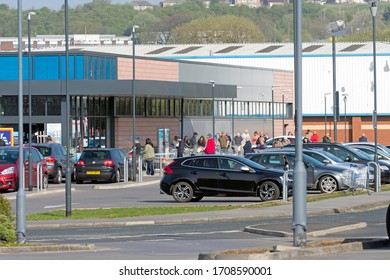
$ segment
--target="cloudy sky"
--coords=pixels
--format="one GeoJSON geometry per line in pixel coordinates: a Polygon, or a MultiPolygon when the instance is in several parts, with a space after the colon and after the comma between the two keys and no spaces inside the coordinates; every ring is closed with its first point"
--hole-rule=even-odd
{"type": "MultiPolygon", "coordinates": [[[[39,9],[45,6],[51,9],[55,10],[59,10],[64,3],[66,1],[62,0],[22,0],[22,9],[24,10],[35,9],[39,9]]],[[[75,6],[83,4],[92,2],[92,0],[68,0],[68,3],[70,7],[75,7],[75,6]]],[[[16,9],[18,4],[18,0],[1,0],[0,3],[9,5],[10,8],[16,9]]],[[[111,3],[129,3],[133,0],[111,0],[111,3]]],[[[158,0],[148,0],[149,3],[154,4],[158,2],[158,0]]]]}

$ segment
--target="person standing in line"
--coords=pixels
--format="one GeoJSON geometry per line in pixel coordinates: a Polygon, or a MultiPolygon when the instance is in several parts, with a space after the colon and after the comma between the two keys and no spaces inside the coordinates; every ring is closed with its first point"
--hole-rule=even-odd
{"type": "Polygon", "coordinates": [[[247,154],[252,152],[252,146],[251,137],[248,135],[245,140],[245,143],[243,147],[244,155],[244,156],[247,155],[247,154]]]}
{"type": "Polygon", "coordinates": [[[178,138],[177,156],[177,158],[183,157],[184,152],[185,148],[185,141],[180,138],[178,138]]]}
{"type": "Polygon", "coordinates": [[[314,143],[319,141],[319,137],[317,133],[317,131],[314,131],[310,139],[310,141],[314,143]]]}
{"type": "Polygon", "coordinates": [[[197,141],[198,133],[196,132],[194,132],[193,135],[190,140],[190,146],[192,149],[194,154],[195,152],[196,154],[197,148],[197,143],[198,139],[197,141]]]}
{"type": "Polygon", "coordinates": [[[331,140],[330,135],[331,134],[327,133],[326,134],[323,138],[323,142],[326,143],[331,143],[331,140]]]}
{"type": "Polygon", "coordinates": [[[206,146],[206,140],[204,136],[202,136],[204,135],[200,136],[197,142],[197,148],[196,152],[199,153],[203,153],[204,150],[206,146]]]}
{"type": "Polygon", "coordinates": [[[147,166],[146,171],[146,175],[149,176],[153,176],[154,174],[154,169],[153,162],[155,157],[154,148],[153,144],[150,138],[146,138],[145,142],[145,146],[143,151],[141,153],[143,156],[147,166]]]}
{"type": "Polygon", "coordinates": [[[242,145],[244,145],[246,141],[246,137],[249,136],[250,136],[248,129],[245,129],[244,133],[241,134],[243,135],[241,135],[243,139],[243,141],[242,145]]]}
{"type": "Polygon", "coordinates": [[[216,147],[215,144],[215,140],[214,142],[213,137],[210,132],[207,136],[207,141],[206,146],[204,150],[204,154],[215,154],[216,147]]]}
{"type": "Polygon", "coordinates": [[[232,146],[234,150],[234,153],[241,154],[242,145],[243,139],[241,136],[240,132],[237,132],[236,136],[233,138],[233,142],[232,146]]]}
{"type": "Polygon", "coordinates": [[[362,133],[362,135],[359,139],[359,142],[368,142],[368,140],[365,134],[366,133],[362,133]]]}

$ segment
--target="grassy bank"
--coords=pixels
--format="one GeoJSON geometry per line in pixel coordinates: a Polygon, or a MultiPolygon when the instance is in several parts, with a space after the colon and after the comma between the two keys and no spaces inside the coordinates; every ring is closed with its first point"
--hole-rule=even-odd
{"type": "MultiPolygon", "coordinates": [[[[40,220],[75,219],[107,218],[120,218],[146,216],[163,215],[215,211],[230,210],[242,208],[257,208],[268,207],[283,204],[287,202],[279,201],[271,201],[267,202],[262,202],[251,204],[232,206],[197,206],[193,204],[188,206],[168,207],[145,207],[123,208],[117,208],[83,209],[76,209],[72,210],[72,214],[70,217],[66,217],[65,210],[58,210],[40,213],[31,214],[27,215],[27,220],[32,221],[40,220]]],[[[315,201],[334,198],[349,195],[344,192],[335,192],[330,194],[315,194],[307,196],[307,202],[309,203],[315,201]]],[[[359,190],[354,195],[367,195],[367,191],[359,190]]],[[[390,191],[390,185],[382,186],[382,191],[390,191]]],[[[290,198],[288,203],[292,203],[290,198]]]]}

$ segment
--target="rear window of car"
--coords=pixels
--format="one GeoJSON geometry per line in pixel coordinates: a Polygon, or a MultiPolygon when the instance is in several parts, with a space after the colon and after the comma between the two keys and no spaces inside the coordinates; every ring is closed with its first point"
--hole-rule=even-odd
{"type": "Polygon", "coordinates": [[[84,151],[81,156],[80,159],[106,159],[111,158],[110,155],[109,151],[84,151]]]}
{"type": "Polygon", "coordinates": [[[51,153],[51,148],[49,147],[37,147],[37,148],[41,154],[45,157],[49,156],[53,153],[51,153]]]}

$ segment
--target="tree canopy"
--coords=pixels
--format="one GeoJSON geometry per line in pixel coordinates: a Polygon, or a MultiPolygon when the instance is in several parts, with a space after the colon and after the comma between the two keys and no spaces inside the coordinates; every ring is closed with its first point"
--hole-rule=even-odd
{"type": "MultiPolygon", "coordinates": [[[[93,0],[93,2],[78,6],[69,9],[69,34],[114,34],[118,36],[129,36],[132,25],[139,25],[138,36],[140,43],[164,44],[173,43],[213,43],[278,42],[290,42],[294,39],[293,18],[293,4],[276,5],[269,7],[252,8],[245,6],[230,6],[215,0],[211,1],[210,6],[206,7],[202,1],[190,0],[182,4],[164,8],[157,6],[153,9],[138,12],[130,3],[120,4],[113,4],[108,0],[93,0]]],[[[372,19],[368,6],[359,4],[330,4],[320,5],[313,3],[303,3],[302,33],[304,41],[328,41],[330,36],[329,23],[341,19],[346,22],[347,34],[339,40],[350,41],[356,41],[369,40],[372,19]]],[[[64,34],[64,7],[58,11],[51,10],[45,7],[33,11],[37,14],[32,18],[31,25],[32,34],[47,35],[64,34]]],[[[0,4],[0,37],[16,37],[18,28],[17,9],[11,9],[5,4],[0,4]]],[[[387,40],[390,28],[390,3],[380,2],[376,18],[377,40],[387,40]]],[[[23,17],[23,36],[27,36],[27,16],[23,17]]]]}

